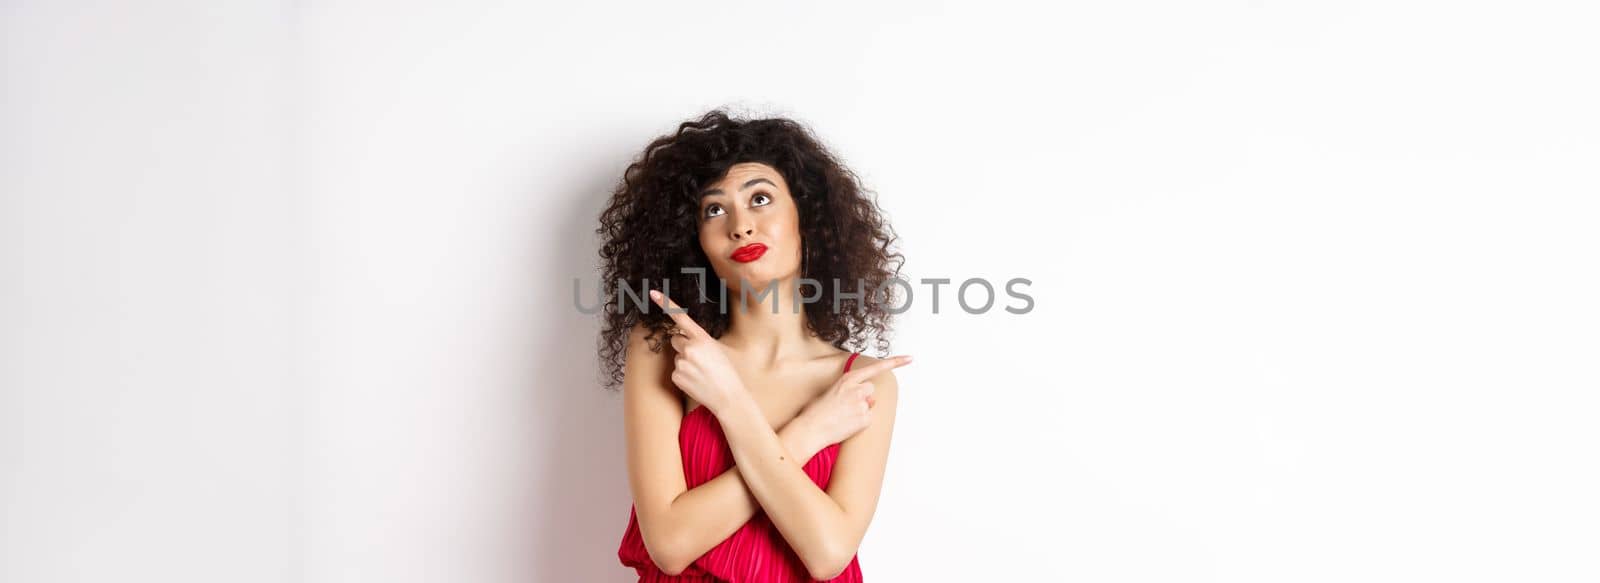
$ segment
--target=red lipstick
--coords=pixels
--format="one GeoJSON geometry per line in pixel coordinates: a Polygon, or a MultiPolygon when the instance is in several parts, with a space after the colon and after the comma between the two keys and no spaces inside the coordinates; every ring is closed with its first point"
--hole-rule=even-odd
{"type": "Polygon", "coordinates": [[[767,248],[764,244],[758,243],[754,243],[740,247],[731,254],[731,258],[738,262],[745,263],[753,261],[760,258],[766,252],[767,248]]]}

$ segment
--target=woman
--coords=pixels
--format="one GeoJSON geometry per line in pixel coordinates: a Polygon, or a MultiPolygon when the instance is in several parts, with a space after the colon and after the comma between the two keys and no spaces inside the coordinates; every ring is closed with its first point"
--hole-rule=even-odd
{"type": "Polygon", "coordinates": [[[893,287],[903,257],[889,250],[895,234],[860,184],[804,127],[788,119],[737,120],[714,110],[653,141],[626,171],[600,221],[607,307],[600,352],[608,388],[622,387],[632,508],[618,557],[645,581],[862,581],[856,552],[876,508],[888,453],[898,393],[893,369],[910,362],[909,357],[878,359],[851,350],[872,341],[886,355],[893,287]],[[649,302],[637,301],[643,281],[652,286],[649,302]]]}

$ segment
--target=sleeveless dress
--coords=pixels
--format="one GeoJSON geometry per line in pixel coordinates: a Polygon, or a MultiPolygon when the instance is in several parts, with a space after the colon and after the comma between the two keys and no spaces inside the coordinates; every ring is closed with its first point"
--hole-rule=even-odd
{"type": "MultiPolygon", "coordinates": [[[[622,564],[635,569],[642,583],[761,583],[814,582],[804,564],[763,510],[758,508],[754,516],[729,537],[710,549],[676,576],[665,574],[653,563],[644,544],[635,507],[630,509],[630,518],[618,552],[622,564]]],[[[732,453],[716,417],[701,404],[686,414],[680,426],[679,441],[687,487],[693,489],[718,476],[735,465],[732,453]]],[[[820,487],[825,489],[830,483],[832,469],[840,448],[840,443],[833,443],[815,454],[803,467],[805,473],[820,487]]],[[[857,557],[853,556],[845,569],[838,577],[827,581],[838,583],[860,583],[862,576],[857,557]]],[[[843,370],[847,373],[859,353],[851,353],[843,370]]]]}

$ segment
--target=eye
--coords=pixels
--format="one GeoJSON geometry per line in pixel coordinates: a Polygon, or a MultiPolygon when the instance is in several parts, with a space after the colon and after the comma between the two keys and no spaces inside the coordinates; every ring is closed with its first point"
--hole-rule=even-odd
{"type": "Polygon", "coordinates": [[[772,202],[772,198],[765,193],[756,193],[751,200],[751,206],[763,206],[772,202]]]}
{"type": "Polygon", "coordinates": [[[720,215],[726,212],[717,204],[712,204],[707,206],[704,212],[705,218],[712,218],[720,215]]]}

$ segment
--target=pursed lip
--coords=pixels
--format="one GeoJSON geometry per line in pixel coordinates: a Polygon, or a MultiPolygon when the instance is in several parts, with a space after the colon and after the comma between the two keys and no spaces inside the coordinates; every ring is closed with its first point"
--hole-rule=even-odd
{"type": "Polygon", "coordinates": [[[759,258],[766,252],[767,248],[764,244],[758,243],[754,243],[737,248],[731,255],[731,259],[743,263],[753,261],[759,258]]]}

